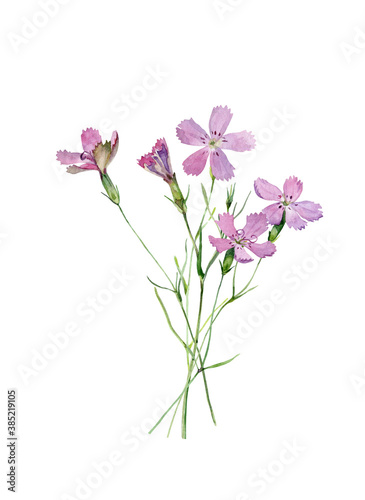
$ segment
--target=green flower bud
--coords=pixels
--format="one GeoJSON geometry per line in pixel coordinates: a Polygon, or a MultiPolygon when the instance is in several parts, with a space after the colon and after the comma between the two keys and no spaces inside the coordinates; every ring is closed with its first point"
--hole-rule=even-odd
{"type": "Polygon", "coordinates": [[[228,191],[228,187],[227,189],[227,193],[226,204],[227,210],[229,213],[229,210],[232,204],[234,199],[235,191],[236,184],[232,185],[228,191]]]}
{"type": "Polygon", "coordinates": [[[283,213],[282,219],[279,225],[274,225],[269,233],[268,241],[275,242],[278,238],[280,233],[285,225],[286,220],[286,216],[285,209],[283,213]]]}
{"type": "Polygon", "coordinates": [[[223,262],[222,269],[222,274],[225,275],[231,270],[231,268],[234,258],[235,249],[233,247],[226,252],[223,262]]]}
{"type": "Polygon", "coordinates": [[[173,174],[173,178],[172,179],[169,183],[174,202],[179,211],[183,214],[187,212],[187,208],[186,204],[185,199],[179,187],[175,174],[173,174]]]}
{"type": "Polygon", "coordinates": [[[109,198],[112,202],[118,205],[119,205],[120,201],[120,198],[118,188],[114,185],[109,176],[107,173],[103,173],[105,174],[101,174],[101,177],[102,183],[109,198]]]}

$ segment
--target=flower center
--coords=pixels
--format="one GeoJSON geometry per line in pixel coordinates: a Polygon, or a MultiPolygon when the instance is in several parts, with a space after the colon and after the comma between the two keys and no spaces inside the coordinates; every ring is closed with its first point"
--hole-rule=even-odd
{"type": "Polygon", "coordinates": [[[254,235],[253,234],[251,238],[246,238],[245,235],[244,231],[241,229],[242,230],[237,230],[238,239],[234,238],[235,243],[240,245],[243,247],[250,243],[256,243],[258,238],[254,235]]]}
{"type": "Polygon", "coordinates": [[[293,195],[290,195],[283,193],[282,197],[284,198],[283,204],[285,207],[291,205],[289,204],[293,203],[293,199],[292,201],[293,195]]]}
{"type": "Polygon", "coordinates": [[[222,141],[221,139],[217,141],[215,139],[211,139],[208,144],[210,148],[210,149],[214,149],[214,150],[220,147],[220,145],[222,141]]]}

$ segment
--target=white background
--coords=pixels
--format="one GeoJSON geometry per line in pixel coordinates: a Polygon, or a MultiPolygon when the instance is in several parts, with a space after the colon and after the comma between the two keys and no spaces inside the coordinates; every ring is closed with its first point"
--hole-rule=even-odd
{"type": "MultiPolygon", "coordinates": [[[[2,5],[1,180],[0,258],[1,266],[1,491],[6,493],[6,390],[13,387],[18,389],[18,498],[43,500],[79,498],[140,500],[145,498],[231,500],[257,499],[364,498],[365,345],[363,326],[363,238],[365,9],[361,0],[331,1],[254,0],[115,1],[73,0],[53,3],[53,12],[34,0],[20,0],[2,5]],[[169,440],[165,439],[169,419],[149,438],[145,431],[162,403],[172,402],[184,385],[186,368],[184,352],[168,328],[145,274],[163,285],[163,277],[130,231],[116,208],[101,195],[101,183],[95,172],[71,176],[58,167],[54,157],[58,149],[80,150],[80,130],[89,126],[102,129],[105,140],[117,128],[121,147],[108,172],[119,187],[125,212],[170,273],[174,273],[173,254],[183,260],[184,226],[180,215],[162,195],[169,194],[167,185],[142,170],[135,162],[163,135],[168,142],[173,164],[185,192],[191,180],[192,225],[196,227],[201,202],[199,182],[209,182],[208,174],[188,179],[181,169],[182,161],[196,149],[178,142],[174,129],[181,120],[192,117],[206,128],[213,105],[229,105],[234,114],[229,131],[253,130],[261,146],[255,155],[227,152],[237,169],[238,197],[243,201],[258,175],[280,186],[288,175],[297,175],[304,183],[303,198],[323,204],[325,217],[300,232],[287,229],[279,241],[276,256],[263,262],[254,284],[260,286],[229,309],[217,321],[210,359],[212,364],[242,353],[231,365],[207,372],[218,427],[211,424],[200,380],[190,391],[187,441],[179,439],[179,417],[169,440]],[[104,293],[116,271],[128,277],[123,289],[90,322],[81,313],[88,298],[104,293]],[[51,344],[50,335],[65,331],[74,322],[79,333],[40,366],[35,360],[51,344]],[[119,450],[125,461],[106,478],[95,475],[95,467],[119,450]],[[283,465],[284,447],[295,441],[300,451],[283,465]],[[274,289],[282,293],[282,304],[267,304],[274,289]],[[266,480],[256,485],[260,468],[269,472],[266,480]],[[79,489],[84,482],[92,484],[92,490],[79,489]],[[121,107],[122,99],[131,99],[126,107],[121,107]],[[161,75],[150,80],[151,71],[161,75]],[[249,330],[243,325],[258,324],[249,330]]],[[[218,275],[211,274],[204,313],[209,314],[218,275]]],[[[176,329],[184,328],[173,301],[167,300],[176,329]]],[[[254,268],[252,264],[239,267],[239,278],[244,285],[254,268]]],[[[262,210],[265,202],[252,195],[247,211],[262,210]]],[[[224,183],[215,199],[218,209],[224,206],[224,183]]]]}

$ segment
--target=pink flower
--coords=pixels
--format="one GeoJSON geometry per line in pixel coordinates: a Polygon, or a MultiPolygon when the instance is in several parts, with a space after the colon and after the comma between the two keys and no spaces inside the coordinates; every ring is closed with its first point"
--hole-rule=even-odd
{"type": "Polygon", "coordinates": [[[156,145],[152,148],[152,152],[142,156],[138,163],[141,167],[147,170],[153,174],[158,176],[171,185],[173,178],[173,173],[168,149],[167,144],[164,138],[157,140],[156,145]]]}
{"type": "Polygon", "coordinates": [[[76,174],[84,171],[91,170],[99,171],[100,175],[106,174],[107,167],[116,155],[118,149],[119,141],[118,133],[114,131],[111,138],[111,141],[107,141],[103,144],[99,131],[91,128],[88,128],[82,132],[81,138],[83,150],[83,153],[73,153],[66,151],[57,151],[57,160],[63,165],[68,165],[67,172],[72,174],[76,174]]]}
{"type": "Polygon", "coordinates": [[[226,235],[227,239],[223,238],[216,238],[209,235],[209,241],[216,249],[220,253],[228,250],[234,247],[235,251],[234,257],[237,262],[246,263],[253,261],[253,258],[247,253],[246,249],[250,251],[258,257],[263,258],[271,256],[275,253],[276,249],[275,245],[271,242],[267,241],[261,244],[257,243],[258,237],[268,229],[268,222],[266,216],[262,213],[258,214],[256,213],[247,216],[246,224],[244,229],[236,230],[234,223],[234,216],[228,213],[224,213],[223,215],[219,215],[219,221],[216,222],[223,233],[226,235]]]}
{"type": "Polygon", "coordinates": [[[270,224],[276,225],[280,224],[285,211],[285,219],[288,227],[301,230],[307,225],[307,221],[315,221],[323,217],[321,209],[321,205],[308,201],[296,202],[303,191],[303,183],[294,176],[289,178],[284,182],[283,192],[277,187],[271,184],[267,181],[259,178],[255,181],[254,186],[256,194],[262,199],[275,201],[277,202],[268,206],[262,211],[266,215],[270,224]]]}
{"type": "Polygon", "coordinates": [[[231,164],[223,151],[225,149],[241,152],[249,151],[253,149],[255,145],[255,139],[251,132],[244,131],[237,133],[233,133],[225,134],[227,128],[233,115],[228,107],[220,106],[213,108],[209,123],[210,136],[193,119],[181,121],[176,130],[178,137],[182,143],[197,146],[204,146],[191,155],[183,162],[184,170],[187,174],[198,175],[203,171],[209,156],[211,169],[214,177],[220,180],[228,180],[233,177],[234,168],[231,164]]]}

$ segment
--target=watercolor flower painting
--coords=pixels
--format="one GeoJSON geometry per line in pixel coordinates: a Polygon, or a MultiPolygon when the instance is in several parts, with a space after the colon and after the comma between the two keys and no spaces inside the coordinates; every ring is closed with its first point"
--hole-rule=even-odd
{"type": "MultiPolygon", "coordinates": [[[[225,150],[244,153],[253,149],[256,143],[254,135],[247,131],[226,133],[233,115],[227,106],[215,106],[211,114],[208,133],[192,119],[181,121],[175,130],[181,143],[200,147],[183,162],[183,172],[195,176],[200,175],[209,162],[211,178],[210,186],[200,185],[204,205],[197,220],[190,217],[189,202],[190,185],[185,195],[178,182],[176,171],[172,166],[170,151],[165,138],[158,139],[150,152],[140,157],[136,163],[146,171],[161,179],[169,186],[171,197],[166,196],[180,214],[181,225],[163,226],[163,216],[159,220],[163,230],[173,242],[183,228],[186,232],[182,263],[175,255],[171,261],[176,265],[172,274],[159,260],[128,219],[121,204],[121,195],[106,170],[118,152],[119,138],[117,131],[113,132],[110,141],[103,142],[100,134],[96,129],[88,128],[82,132],[81,139],[83,152],[57,151],[57,159],[72,174],[93,170],[99,172],[105,195],[118,209],[127,224],[161,273],[161,284],[148,278],[167,327],[180,345],[186,364],[187,371],[185,380],[173,402],[149,432],[153,432],[167,416],[172,415],[168,431],[169,436],[181,404],[181,437],[186,440],[189,395],[197,378],[203,381],[206,402],[213,424],[217,422],[213,408],[209,378],[210,371],[230,364],[238,355],[231,358],[208,363],[207,359],[213,342],[215,324],[227,307],[254,290],[255,286],[249,287],[263,258],[274,263],[278,249],[278,239],[285,227],[302,229],[310,222],[319,220],[323,216],[320,204],[307,201],[298,201],[303,189],[303,183],[294,176],[289,177],[285,182],[282,190],[260,177],[254,183],[254,190],[259,198],[274,202],[258,213],[248,213],[243,221],[238,217],[246,210],[247,196],[241,209],[236,208],[244,201],[237,194],[235,182],[226,190],[225,209],[217,209],[223,200],[214,197],[215,182],[230,180],[234,175],[235,168],[225,155],[225,150]],[[166,295],[175,299],[180,319],[172,319],[165,301],[166,295]],[[256,261],[248,277],[239,276],[239,269],[250,270],[252,261],[256,261]],[[222,301],[221,293],[223,284],[230,290],[228,297],[222,301]],[[215,299],[208,306],[208,289],[215,299]],[[213,230],[219,232],[219,237],[212,235],[213,230]],[[193,299],[195,308],[191,309],[193,299]]],[[[157,239],[154,243],[164,246],[164,241],[157,239]]],[[[132,243],[128,241],[128,247],[132,248],[132,243]]],[[[151,177],[146,182],[154,182],[151,177]]]]}

